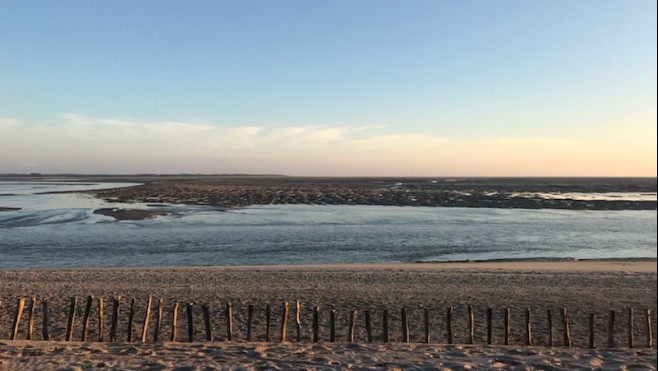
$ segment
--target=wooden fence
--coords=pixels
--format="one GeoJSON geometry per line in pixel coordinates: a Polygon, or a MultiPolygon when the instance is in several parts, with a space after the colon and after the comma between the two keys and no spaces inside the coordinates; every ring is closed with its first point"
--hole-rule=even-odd
{"type": "MultiPolygon", "coordinates": [[[[139,342],[181,341],[181,337],[190,342],[198,340],[197,327],[202,327],[205,341],[216,341],[212,331],[217,328],[213,322],[213,314],[208,304],[202,304],[200,312],[193,302],[175,302],[166,308],[163,298],[154,303],[151,296],[147,298],[141,321],[134,319],[137,314],[134,298],[129,301],[127,321],[121,314],[127,304],[121,297],[113,297],[109,304],[101,297],[88,296],[84,305],[82,318],[76,318],[77,297],[70,298],[63,341],[79,341],[139,342]],[[184,307],[187,336],[178,334],[180,306],[184,307]],[[107,305],[111,307],[108,338],[104,338],[107,333],[105,320],[107,305]],[[92,339],[88,336],[93,316],[96,327],[96,338],[92,339]],[[74,336],[76,320],[81,320],[81,330],[78,337],[74,336]],[[202,315],[202,326],[195,325],[195,316],[202,315]],[[168,334],[163,333],[163,327],[168,318],[168,334]],[[147,338],[148,330],[152,324],[152,337],[147,338]],[[141,328],[136,332],[135,325],[141,328]]],[[[264,317],[264,334],[257,338],[269,342],[303,341],[302,310],[300,301],[295,301],[291,311],[289,302],[285,301],[273,311],[270,303],[257,313],[255,304],[246,306],[246,329],[241,340],[257,342],[253,325],[258,314],[264,317]],[[288,323],[289,317],[294,317],[294,326],[288,323]],[[290,326],[295,335],[287,332],[290,326]]],[[[555,313],[549,308],[543,313],[536,313],[525,307],[524,312],[523,345],[536,345],[572,347],[571,321],[568,310],[564,308],[555,313]],[[533,340],[533,326],[544,320],[545,333],[541,344],[533,340]],[[556,329],[562,330],[556,335],[556,329]]],[[[607,312],[607,333],[602,346],[610,348],[619,347],[654,347],[651,309],[643,309],[637,314],[632,307],[628,309],[625,321],[627,338],[624,342],[617,339],[620,326],[615,309],[607,312]],[[646,338],[641,341],[635,341],[636,317],[640,317],[646,338]]],[[[361,324],[362,341],[387,343],[392,341],[391,330],[391,313],[385,309],[377,312],[355,308],[347,312],[347,322],[341,330],[345,333],[344,339],[348,342],[356,342],[357,325],[361,324]],[[373,318],[381,313],[377,323],[381,326],[376,339],[373,329],[373,318]]],[[[416,336],[416,342],[454,344],[455,307],[447,307],[444,313],[433,313],[427,308],[422,308],[422,325],[416,324],[423,336],[416,336]],[[441,334],[432,332],[431,318],[443,317],[445,327],[441,334]],[[433,336],[438,336],[444,341],[435,341],[433,336]]],[[[9,341],[19,339],[19,330],[23,325],[25,340],[35,340],[35,315],[38,304],[36,297],[30,297],[27,307],[27,322],[23,321],[27,298],[18,298],[9,336],[9,341]]],[[[337,310],[328,309],[328,325],[323,325],[325,332],[321,333],[321,308],[315,305],[312,309],[312,317],[309,340],[313,342],[327,341],[338,342],[337,310]]],[[[486,344],[494,344],[494,322],[502,320],[502,345],[514,345],[510,336],[512,332],[511,307],[506,307],[499,311],[498,318],[493,308],[486,308],[486,318],[480,320],[486,329],[486,344]]],[[[51,336],[50,302],[48,298],[41,298],[41,323],[40,340],[55,340],[51,336]]],[[[225,329],[224,340],[237,341],[232,303],[227,303],[223,309],[224,324],[218,326],[225,329]]],[[[404,343],[411,343],[409,315],[405,307],[399,311],[397,328],[401,331],[399,339],[404,343]]],[[[466,344],[476,344],[475,332],[476,322],[474,307],[470,304],[467,308],[466,328],[461,330],[467,333],[466,344]]],[[[596,348],[595,325],[597,319],[594,312],[587,316],[588,339],[587,348],[596,348]]]]}

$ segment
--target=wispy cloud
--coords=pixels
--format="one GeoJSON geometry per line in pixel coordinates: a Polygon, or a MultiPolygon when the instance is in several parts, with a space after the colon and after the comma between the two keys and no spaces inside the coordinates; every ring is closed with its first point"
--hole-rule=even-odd
{"type": "Polygon", "coordinates": [[[203,172],[208,173],[239,172],[320,175],[628,175],[646,174],[655,167],[655,149],[636,149],[631,153],[624,150],[610,151],[610,141],[595,141],[579,138],[523,138],[503,137],[479,139],[447,138],[419,132],[395,133],[384,127],[368,126],[333,126],[325,125],[289,126],[278,124],[240,127],[203,122],[165,121],[145,121],[120,118],[100,118],[74,114],[62,114],[49,121],[31,122],[0,118],[0,172],[27,171],[56,172],[107,172],[120,173],[143,172],[203,172]]]}

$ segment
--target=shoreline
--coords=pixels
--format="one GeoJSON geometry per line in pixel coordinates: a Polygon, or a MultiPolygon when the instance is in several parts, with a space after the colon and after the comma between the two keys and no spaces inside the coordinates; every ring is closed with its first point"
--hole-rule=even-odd
{"type": "Polygon", "coordinates": [[[406,270],[410,271],[439,270],[492,271],[490,270],[523,271],[602,272],[636,272],[649,273],[658,271],[658,258],[597,258],[591,259],[557,258],[502,259],[486,260],[434,262],[421,262],[405,263],[401,262],[381,263],[340,263],[318,264],[265,264],[261,265],[189,266],[140,266],[118,267],[56,267],[34,268],[0,268],[0,272],[5,271],[132,271],[136,270],[153,271],[232,271],[347,271],[370,270],[406,270]]]}

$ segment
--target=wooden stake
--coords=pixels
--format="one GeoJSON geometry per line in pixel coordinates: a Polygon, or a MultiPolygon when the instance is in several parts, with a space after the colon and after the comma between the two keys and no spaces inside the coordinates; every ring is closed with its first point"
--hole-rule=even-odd
{"type": "Polygon", "coordinates": [[[389,315],[388,310],[384,309],[383,312],[382,322],[383,326],[383,332],[382,337],[383,343],[388,343],[389,341],[389,333],[388,329],[389,329],[388,323],[389,319],[389,315]]]}
{"type": "Polygon", "coordinates": [[[563,332],[563,342],[564,346],[569,347],[571,347],[571,342],[570,327],[568,313],[566,308],[562,308],[562,312],[563,332]]]}
{"type": "Polygon", "coordinates": [[[72,297],[70,303],[70,307],[68,320],[66,333],[65,340],[67,341],[71,341],[72,337],[72,333],[74,325],[75,311],[76,309],[77,297],[72,297]]]}
{"type": "Polygon", "coordinates": [[[172,313],[172,327],[170,340],[171,342],[175,342],[176,341],[177,333],[177,314],[179,306],[179,305],[178,301],[173,304],[172,313]]]}
{"type": "Polygon", "coordinates": [[[313,342],[315,343],[319,342],[319,306],[314,306],[313,313],[313,342]]]}
{"type": "Polygon", "coordinates": [[[453,344],[452,320],[452,317],[454,309],[453,307],[448,307],[447,310],[446,316],[447,336],[447,340],[448,344],[453,344]]]}
{"type": "Polygon", "coordinates": [[[595,347],[595,342],[594,337],[595,339],[594,328],[595,314],[590,312],[589,317],[589,348],[592,349],[595,347]]]}
{"type": "Polygon", "coordinates": [[[87,340],[89,324],[92,306],[94,297],[92,296],[88,296],[84,312],[82,328],[81,341],[85,342],[87,340]]]}
{"type": "Polygon", "coordinates": [[[548,329],[548,345],[549,347],[553,347],[554,343],[554,333],[553,329],[552,312],[549,308],[547,311],[548,329]]]}
{"type": "Polygon", "coordinates": [[[608,348],[615,348],[614,331],[615,315],[615,311],[610,309],[609,313],[608,322],[608,348]]]}
{"type": "Polygon", "coordinates": [[[194,303],[190,302],[188,302],[186,308],[188,324],[188,342],[193,342],[195,337],[194,325],[193,314],[193,309],[194,303]]]}
{"type": "Polygon", "coordinates": [[[104,300],[101,296],[98,299],[98,342],[103,342],[104,338],[103,339],[104,333],[104,300]]]}
{"type": "Polygon", "coordinates": [[[354,342],[355,340],[355,329],[357,318],[357,309],[352,309],[351,313],[348,332],[348,342],[354,342]]]}
{"type": "Polygon", "coordinates": [[[147,300],[145,315],[143,323],[140,341],[145,343],[147,334],[150,317],[152,298],[150,295],[147,300]]]}
{"type": "Polygon", "coordinates": [[[330,342],[335,342],[336,339],[335,334],[335,321],[336,313],[334,309],[333,309],[331,310],[330,311],[330,342]]]}
{"type": "Polygon", "coordinates": [[[365,321],[367,337],[367,342],[372,343],[373,342],[372,327],[370,310],[365,310],[365,321]]]}
{"type": "Polygon", "coordinates": [[[634,319],[633,308],[629,308],[628,311],[628,347],[633,349],[634,345],[634,336],[633,332],[634,324],[634,319]]]}
{"type": "Polygon", "coordinates": [[[164,301],[163,299],[159,299],[158,304],[158,308],[156,318],[156,322],[154,332],[154,342],[158,342],[159,341],[159,337],[162,325],[162,321],[164,306],[164,301]]]}
{"type": "Polygon", "coordinates": [[[468,308],[469,323],[468,336],[468,344],[473,344],[474,342],[474,309],[472,305],[469,305],[468,308]]]}
{"type": "Polygon", "coordinates": [[[646,345],[649,349],[653,347],[653,329],[652,322],[651,309],[647,308],[645,311],[645,315],[646,335],[646,345]]]}
{"type": "Polygon", "coordinates": [[[430,318],[429,309],[425,307],[424,312],[424,320],[425,336],[424,340],[426,344],[430,344],[430,318]]]}
{"type": "Polygon", "coordinates": [[[117,337],[118,321],[120,313],[120,297],[117,297],[113,298],[113,311],[111,320],[110,339],[111,342],[115,342],[117,341],[117,337]]]}
{"type": "Polygon", "coordinates": [[[49,326],[49,313],[48,302],[49,298],[45,297],[42,299],[43,315],[42,332],[42,336],[43,340],[50,340],[48,328],[49,326]]]}
{"type": "Polygon", "coordinates": [[[296,302],[295,320],[296,328],[296,340],[297,342],[301,342],[301,321],[300,317],[301,313],[300,302],[298,299],[296,302]]]}
{"type": "Polygon", "coordinates": [[[530,346],[531,344],[532,346],[532,336],[531,315],[531,310],[530,308],[526,308],[525,313],[525,317],[526,337],[526,345],[530,346]]]}
{"type": "Polygon", "coordinates": [[[32,340],[33,331],[34,323],[34,316],[36,305],[36,297],[31,297],[28,312],[28,325],[27,340],[32,340]]]}
{"type": "Polygon", "coordinates": [[[409,330],[406,309],[403,307],[401,310],[401,317],[402,337],[402,341],[405,343],[409,343],[409,330]]]}
{"type": "Polygon", "coordinates": [[[227,302],[225,310],[226,322],[226,331],[227,341],[232,341],[233,339],[233,317],[232,304],[227,302]]]}
{"type": "Polygon", "coordinates": [[[131,301],[128,319],[127,336],[127,342],[132,342],[133,328],[133,324],[135,308],[135,299],[133,298],[132,297],[131,301]]]}
{"type": "Polygon", "coordinates": [[[285,342],[286,340],[287,321],[288,313],[288,303],[286,300],[283,305],[282,325],[281,330],[280,342],[285,342]]]}
{"type": "Polygon", "coordinates": [[[266,342],[268,342],[270,341],[270,337],[271,317],[271,308],[270,304],[267,304],[266,307],[266,342]]]}
{"type": "Polygon", "coordinates": [[[493,329],[492,325],[493,315],[493,309],[491,308],[487,308],[487,344],[490,345],[492,344],[492,333],[493,329]]]}
{"type": "Polygon", "coordinates": [[[504,345],[509,345],[510,336],[511,334],[510,323],[511,315],[511,311],[510,307],[506,307],[504,311],[504,345]]]}
{"type": "Polygon", "coordinates": [[[205,327],[206,341],[212,341],[212,328],[211,324],[210,315],[209,305],[207,304],[203,304],[202,307],[203,314],[205,327]]]}
{"type": "Polygon", "coordinates": [[[252,341],[252,327],[253,323],[254,305],[250,304],[248,307],[247,329],[247,341],[252,341]]]}
{"type": "Polygon", "coordinates": [[[21,317],[24,307],[25,299],[23,298],[19,298],[17,304],[17,308],[15,314],[10,340],[16,340],[17,335],[18,333],[18,329],[21,317]]]}

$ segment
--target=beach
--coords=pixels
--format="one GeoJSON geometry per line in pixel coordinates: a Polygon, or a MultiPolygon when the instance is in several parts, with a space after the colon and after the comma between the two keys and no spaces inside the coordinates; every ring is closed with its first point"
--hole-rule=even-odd
{"type": "Polygon", "coordinates": [[[645,309],[651,309],[654,336],[656,304],[656,259],[632,260],[428,263],[415,264],[215,267],[103,269],[0,270],[0,335],[0,369],[291,369],[491,369],[656,369],[656,350],[646,348],[645,309]],[[28,298],[37,297],[33,339],[41,339],[41,300],[48,296],[51,341],[26,341],[28,298]],[[108,343],[113,297],[122,297],[116,343],[108,343]],[[15,341],[8,340],[18,297],[26,298],[26,307],[15,341]],[[94,295],[87,342],[80,342],[84,306],[88,295],[94,295]],[[69,306],[74,295],[78,301],[71,342],[64,342],[69,306]],[[163,298],[163,322],[159,342],[153,343],[156,303],[163,298]],[[105,326],[103,343],[98,342],[97,301],[104,297],[105,326]],[[562,307],[568,309],[571,349],[563,345],[562,307]],[[148,296],[154,298],[144,345],[140,341],[148,296]],[[174,301],[179,303],[177,339],[171,343],[171,314],[174,301]],[[607,349],[608,315],[615,310],[614,348],[607,349]],[[212,342],[206,341],[202,311],[204,303],[210,310],[212,342]],[[628,308],[634,308],[634,349],[628,349],[628,308]],[[312,343],[313,307],[319,306],[319,344],[312,343]],[[504,345],[503,313],[508,306],[511,312],[509,346],[504,345]],[[284,301],[289,303],[286,343],[280,342],[284,301]],[[447,344],[446,308],[452,307],[453,345],[447,344]],[[410,344],[403,343],[401,320],[402,307],[408,317],[410,344]],[[188,342],[187,303],[192,303],[194,342],[188,342]],[[248,305],[254,305],[252,340],[246,341],[248,305]],[[131,300],[135,298],[132,342],[126,341],[131,300]],[[526,346],[525,311],[530,308],[532,332],[531,346],[526,346]],[[492,308],[492,345],[487,345],[486,308],[492,308]],[[295,302],[300,301],[301,343],[296,341],[295,302]],[[226,306],[232,304],[232,341],[227,341],[226,306]],[[588,349],[590,312],[594,314],[595,349],[588,349]],[[329,311],[336,313],[336,343],[330,342],[329,311]],[[389,344],[383,343],[383,310],[389,312],[389,344]],[[347,341],[352,310],[357,310],[353,344],[347,341]],[[365,310],[371,315],[373,343],[369,343],[364,321],[365,310]],[[549,348],[547,310],[552,311],[554,346],[549,348]],[[266,341],[265,305],[271,308],[270,342],[266,341]],[[473,346],[469,344],[469,307],[473,306],[474,321],[473,346]],[[429,312],[430,343],[425,345],[424,310],[429,312]]]}

